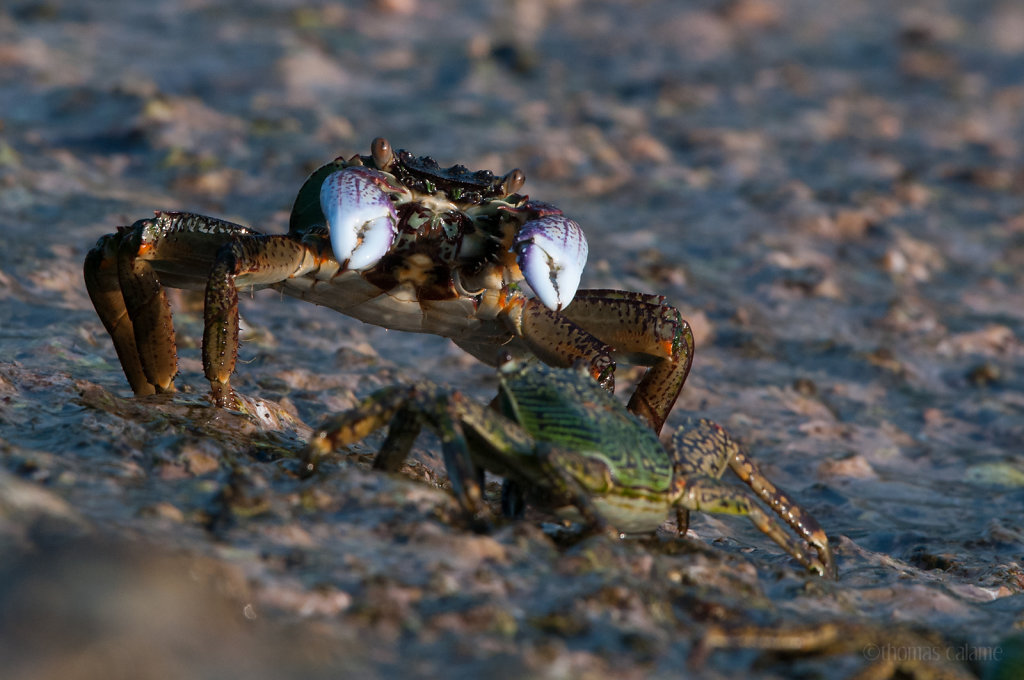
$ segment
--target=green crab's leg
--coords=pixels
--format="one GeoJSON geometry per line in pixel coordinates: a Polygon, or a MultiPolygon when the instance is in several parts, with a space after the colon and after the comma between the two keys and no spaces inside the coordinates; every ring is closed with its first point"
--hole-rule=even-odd
{"type": "MultiPolygon", "coordinates": [[[[111,338],[124,372],[134,393],[140,396],[154,394],[157,390],[171,389],[174,373],[173,364],[168,375],[166,370],[150,372],[165,374],[151,379],[147,376],[136,340],[136,332],[126,302],[118,269],[118,250],[129,228],[123,228],[116,233],[103,236],[87,255],[84,266],[84,278],[89,296],[103,324],[111,338]]],[[[155,334],[156,347],[150,346],[150,357],[176,356],[170,310],[158,283],[155,287],[150,286],[150,302],[157,312],[157,326],[165,331],[162,343],[159,333],[155,334]]],[[[159,361],[166,368],[166,361],[159,361]]]]}
{"type": "Polygon", "coordinates": [[[229,381],[237,360],[239,320],[238,311],[238,287],[252,286],[256,288],[270,286],[295,276],[301,276],[317,267],[317,254],[300,243],[284,235],[269,236],[251,233],[226,242],[217,252],[206,283],[204,315],[205,323],[202,354],[205,375],[211,384],[211,395],[216,405],[227,405],[233,400],[229,381]]]}
{"type": "Polygon", "coordinates": [[[705,477],[687,479],[684,493],[676,502],[689,510],[721,514],[745,515],[764,533],[809,570],[822,574],[827,573],[827,567],[815,556],[809,554],[802,543],[787,533],[779,523],[763,511],[746,492],[741,489],[727,485],[717,479],[705,477]]]}
{"type": "Polygon", "coordinates": [[[384,388],[368,396],[354,408],[326,420],[314,434],[304,452],[303,459],[311,466],[315,466],[320,458],[338,449],[361,440],[384,426],[389,425],[388,435],[374,460],[373,468],[388,472],[395,472],[400,469],[420,432],[423,424],[421,416],[423,401],[421,394],[424,390],[433,391],[434,387],[424,384],[409,386],[395,386],[384,388]]]}
{"type": "Polygon", "coordinates": [[[404,463],[415,441],[422,429],[422,423],[417,409],[407,404],[398,409],[391,419],[387,436],[373,462],[373,468],[379,470],[387,472],[397,472],[404,463]]]}
{"type": "MultiPolygon", "coordinates": [[[[409,402],[417,386],[390,386],[377,391],[365,398],[355,408],[331,417],[322,423],[312,436],[303,454],[303,460],[313,466],[323,457],[342,447],[358,442],[390,422],[404,405],[409,402]]],[[[384,469],[393,470],[394,466],[386,465],[384,469]]]]}
{"type": "Polygon", "coordinates": [[[575,506],[591,531],[605,531],[609,526],[591,500],[591,496],[570,471],[586,464],[586,458],[577,452],[536,440],[519,424],[496,411],[455,394],[455,403],[464,432],[473,445],[472,449],[480,458],[479,465],[509,480],[529,480],[535,483],[527,490],[516,481],[503,487],[502,506],[507,515],[514,516],[522,505],[524,492],[543,495],[556,506],[561,502],[575,506]]]}
{"type": "MultiPolygon", "coordinates": [[[[674,459],[675,478],[683,480],[699,477],[720,478],[727,468],[732,440],[717,424],[703,419],[696,421],[689,419],[674,432],[670,452],[674,459]]],[[[677,533],[682,536],[687,532],[689,524],[689,511],[683,508],[676,507],[677,533]]]]}
{"type": "Polygon", "coordinates": [[[463,430],[462,419],[464,415],[460,407],[467,403],[473,403],[475,407],[483,408],[469,400],[462,399],[461,394],[457,393],[439,393],[432,396],[432,415],[426,415],[426,421],[441,441],[443,458],[453,493],[464,511],[471,520],[488,517],[489,513],[483,501],[482,467],[477,467],[473,459],[463,430]]]}
{"type": "Polygon", "coordinates": [[[779,516],[805,541],[815,548],[825,569],[824,573],[834,579],[837,578],[837,566],[826,533],[814,518],[793,501],[785,492],[779,489],[765,477],[756,464],[738,445],[731,453],[728,463],[733,472],[741,479],[779,516]]]}
{"type": "Polygon", "coordinates": [[[705,419],[701,419],[684,424],[674,433],[671,448],[675,457],[676,477],[688,480],[701,477],[719,479],[728,467],[755,492],[757,496],[793,529],[802,539],[815,548],[819,557],[815,562],[824,574],[836,578],[836,566],[827,537],[814,518],[801,508],[766,478],[751,458],[747,456],[736,441],[719,425],[705,419]]]}
{"type": "Polygon", "coordinates": [[[692,331],[677,309],[665,303],[663,296],[613,290],[592,289],[578,291],[570,304],[562,311],[563,315],[612,347],[615,359],[626,363],[650,366],[629,401],[629,410],[647,420],[656,432],[660,432],[685,382],[693,360],[694,344],[692,331]]]}
{"type": "Polygon", "coordinates": [[[477,467],[472,459],[461,422],[463,416],[462,409],[467,406],[484,410],[480,405],[433,385],[422,383],[416,385],[388,387],[371,394],[353,409],[328,419],[315,431],[302,457],[311,468],[324,455],[362,439],[374,431],[390,423],[389,433],[374,463],[376,469],[395,471],[401,466],[422,426],[428,426],[441,439],[443,455],[453,494],[467,515],[474,518],[486,513],[477,467]]]}
{"type": "MultiPolygon", "coordinates": [[[[519,471],[524,468],[532,470],[532,463],[535,459],[535,443],[522,427],[489,406],[485,406],[465,396],[458,391],[448,396],[448,409],[457,431],[463,435],[459,443],[460,449],[452,448],[451,455],[465,456],[468,460],[459,466],[466,475],[471,467],[480,470],[486,469],[502,476],[507,476],[509,470],[519,471]]],[[[482,480],[478,476],[472,480],[482,495],[482,480]]],[[[445,451],[447,466],[451,465],[448,459],[449,452],[445,451]]],[[[443,434],[439,432],[443,445],[445,440],[443,434]]],[[[472,488],[471,484],[466,484],[467,490],[472,488]]],[[[453,481],[453,491],[457,488],[453,481]]]]}

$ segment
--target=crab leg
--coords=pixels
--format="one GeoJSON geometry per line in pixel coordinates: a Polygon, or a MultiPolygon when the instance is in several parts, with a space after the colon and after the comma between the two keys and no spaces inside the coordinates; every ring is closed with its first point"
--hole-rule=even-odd
{"type": "Polygon", "coordinates": [[[550,480],[554,485],[553,492],[559,499],[576,507],[593,530],[601,530],[607,525],[585,491],[570,473],[564,458],[578,459],[578,454],[533,439],[523,427],[492,409],[465,397],[460,392],[451,392],[430,384],[422,383],[414,386],[385,388],[370,395],[352,410],[328,419],[315,431],[303,456],[310,468],[326,454],[362,439],[372,432],[390,422],[388,434],[374,462],[374,468],[395,472],[401,466],[422,426],[428,426],[441,440],[444,459],[453,494],[468,517],[476,519],[487,515],[478,471],[485,467],[495,473],[515,478],[550,480]]]}
{"type": "Polygon", "coordinates": [[[701,418],[683,425],[674,432],[671,450],[675,458],[676,478],[686,481],[680,504],[687,509],[723,513],[745,514],[764,532],[808,568],[836,578],[836,567],[827,537],[815,519],[770,482],[730,435],[720,425],[701,418]],[[785,534],[781,526],[752,503],[749,497],[718,482],[726,468],[731,468],[797,535],[818,552],[817,558],[809,556],[802,545],[785,534]]]}
{"type": "Polygon", "coordinates": [[[202,354],[205,375],[211,384],[211,395],[216,405],[227,405],[233,399],[229,381],[237,360],[239,323],[238,306],[238,286],[267,287],[314,270],[317,266],[317,255],[304,245],[284,235],[257,235],[251,238],[226,242],[218,251],[206,285],[204,315],[205,325],[202,354]]]}
{"type": "Polygon", "coordinates": [[[86,258],[84,273],[87,288],[101,319],[111,336],[124,371],[134,392],[143,395],[174,390],[173,380],[177,370],[175,341],[171,311],[164,293],[164,286],[201,290],[220,247],[238,237],[256,235],[253,230],[225,221],[191,213],[157,212],[153,218],[138,221],[130,227],[122,227],[115,234],[102,237],[86,258]]]}
{"type": "MultiPolygon", "coordinates": [[[[535,299],[508,292],[502,304],[503,314],[516,338],[544,363],[558,367],[568,367],[581,360],[590,363],[592,376],[607,389],[614,390],[615,359],[649,366],[628,404],[630,411],[646,419],[656,432],[660,432],[684,384],[692,363],[694,347],[692,331],[677,309],[665,303],[662,296],[611,290],[584,290],[577,293],[571,305],[560,312],[553,311],[535,299]]],[[[493,346],[484,347],[456,339],[456,344],[484,361],[493,362],[493,346]]]]}
{"type": "Polygon", "coordinates": [[[784,549],[788,553],[809,570],[822,574],[826,573],[826,567],[815,557],[809,555],[803,544],[785,532],[781,525],[757,506],[751,497],[740,489],[729,486],[714,478],[698,478],[688,481],[684,495],[680,498],[679,503],[688,510],[700,511],[710,513],[746,515],[755,526],[784,549]]]}
{"type": "Polygon", "coordinates": [[[88,293],[102,322],[112,339],[119,359],[133,392],[140,396],[173,389],[175,347],[172,320],[163,291],[146,264],[121,259],[118,255],[127,232],[124,230],[102,237],[87,255],[84,267],[84,277],[88,293]],[[147,362],[143,362],[133,317],[148,316],[162,332],[142,338],[140,345],[146,349],[147,362]],[[149,295],[129,292],[130,308],[126,299],[122,279],[133,290],[140,288],[147,289],[149,295]],[[124,277],[119,275],[120,261],[125,261],[126,269],[124,277]]]}
{"type": "MultiPolygon", "coordinates": [[[[615,364],[612,354],[613,349],[580,325],[568,319],[564,313],[553,311],[536,299],[506,290],[506,296],[502,303],[503,315],[511,332],[521,345],[544,363],[553,366],[567,368],[581,361],[589,364],[592,377],[608,390],[614,391],[614,372],[615,364]]],[[[494,364],[496,358],[495,345],[471,342],[452,338],[458,346],[487,363],[494,364]]],[[[505,349],[514,350],[515,346],[510,346],[505,349]]]]}
{"type": "Polygon", "coordinates": [[[824,573],[833,578],[837,577],[836,564],[826,534],[814,518],[795,503],[781,490],[776,487],[761,472],[754,461],[750,458],[738,446],[730,453],[729,466],[738,477],[742,480],[804,540],[816,549],[824,566],[824,573]]]}
{"type": "Polygon", "coordinates": [[[138,396],[173,390],[173,380],[177,370],[174,334],[171,312],[164,293],[164,285],[186,288],[201,288],[217,248],[227,239],[235,235],[253,233],[243,227],[227,222],[189,213],[157,212],[153,218],[140,220],[129,227],[121,227],[115,234],[102,237],[86,257],[84,273],[87,289],[101,319],[111,336],[123,368],[133,390],[138,396]]]}
{"type": "Polygon", "coordinates": [[[402,402],[391,419],[387,437],[374,460],[373,468],[396,473],[405,461],[425,421],[441,440],[443,457],[453,493],[468,516],[474,518],[486,514],[483,498],[482,469],[474,465],[462,427],[457,406],[463,401],[459,393],[451,394],[430,384],[411,388],[399,396],[402,402]]]}
{"type": "MultiPolygon", "coordinates": [[[[613,290],[594,289],[578,291],[572,303],[561,314],[591,333],[609,346],[615,358],[630,363],[650,366],[629,401],[629,410],[647,420],[656,432],[660,432],[683,386],[692,364],[694,349],[693,335],[688,324],[676,308],[666,304],[662,296],[613,290]]],[[[533,333],[550,333],[555,329],[550,327],[533,333]]]]}
{"type": "MultiPolygon", "coordinates": [[[[395,472],[405,460],[422,426],[427,425],[441,440],[443,455],[453,494],[468,517],[476,518],[487,514],[478,467],[473,460],[463,427],[463,419],[467,417],[474,422],[489,418],[504,420],[500,415],[473,401],[428,383],[385,388],[368,396],[353,409],[328,419],[314,433],[303,455],[306,464],[311,468],[315,467],[320,458],[339,448],[361,440],[374,431],[390,423],[388,435],[374,462],[374,468],[395,472]]],[[[509,441],[521,443],[516,452],[522,454],[528,453],[531,440],[516,424],[507,421],[509,441]]]]}
{"type": "Polygon", "coordinates": [[[135,229],[124,236],[119,245],[117,263],[119,281],[127,313],[132,322],[135,345],[145,377],[157,393],[174,390],[173,380],[177,372],[177,359],[171,311],[162,286],[151,264],[138,255],[144,252],[145,229],[135,229]]]}

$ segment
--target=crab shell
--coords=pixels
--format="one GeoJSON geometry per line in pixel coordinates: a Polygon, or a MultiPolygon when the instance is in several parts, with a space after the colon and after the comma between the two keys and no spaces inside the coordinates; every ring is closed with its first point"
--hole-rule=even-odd
{"type": "MultiPolygon", "coordinates": [[[[396,190],[386,173],[364,166],[350,166],[329,174],[324,180],[319,195],[320,207],[326,219],[335,259],[347,269],[362,271],[374,267],[392,248],[399,236],[399,215],[388,193],[396,190]]],[[[511,248],[524,278],[539,300],[548,308],[558,311],[570,304],[577,290],[588,255],[587,241],[579,224],[542,204],[528,202],[539,216],[524,223],[516,234],[511,248]]]]}

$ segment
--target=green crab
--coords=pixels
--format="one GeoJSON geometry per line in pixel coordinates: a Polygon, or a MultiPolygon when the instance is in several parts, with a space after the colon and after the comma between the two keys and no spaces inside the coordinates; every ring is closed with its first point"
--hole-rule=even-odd
{"type": "Polygon", "coordinates": [[[423,425],[438,434],[452,489],[462,509],[473,518],[485,513],[480,482],[482,469],[504,477],[507,483],[502,501],[504,511],[514,511],[520,500],[541,504],[567,517],[579,516],[592,528],[624,535],[654,532],[674,510],[680,535],[687,530],[689,510],[744,515],[806,568],[835,578],[836,568],[827,537],[816,521],[766,478],[754,462],[720,426],[707,420],[694,420],[677,430],[666,447],[648,423],[628,410],[591,377],[585,365],[562,369],[504,356],[499,367],[498,410],[431,383],[387,387],[368,396],[353,409],[329,419],[315,432],[304,455],[312,468],[320,458],[389,424],[389,432],[374,462],[375,468],[394,471],[402,464],[423,425]],[[797,534],[793,537],[757,504],[753,495],[720,479],[728,467],[797,534]]]}
{"type": "Polygon", "coordinates": [[[111,337],[127,379],[137,396],[174,390],[177,355],[173,325],[164,287],[205,290],[202,364],[216,405],[236,406],[240,403],[230,384],[238,352],[238,290],[270,288],[385,328],[445,336],[482,361],[493,363],[499,346],[520,356],[533,355],[552,365],[567,366],[582,358],[607,389],[613,389],[616,360],[649,366],[628,406],[660,431],[686,379],[693,357],[693,338],[688,323],[661,296],[614,290],[577,290],[589,250],[581,227],[555,207],[518,193],[526,179],[518,168],[499,176],[487,170],[471,171],[459,164],[443,169],[432,159],[393,149],[386,139],[376,138],[369,154],[338,158],[315,171],[298,190],[287,234],[264,234],[252,228],[197,214],[165,211],[101,237],[84,261],[85,284],[97,313],[111,337]]]}

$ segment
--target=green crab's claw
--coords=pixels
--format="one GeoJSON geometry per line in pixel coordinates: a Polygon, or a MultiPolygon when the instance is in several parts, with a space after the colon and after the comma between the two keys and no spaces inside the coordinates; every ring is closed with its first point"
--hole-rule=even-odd
{"type": "Polygon", "coordinates": [[[369,168],[357,166],[347,168],[331,174],[324,180],[320,192],[320,205],[328,223],[332,248],[338,262],[349,269],[360,270],[374,266],[391,247],[397,234],[398,217],[393,204],[382,187],[388,186],[387,178],[383,173],[369,168]]]}
{"type": "Polygon", "coordinates": [[[575,295],[588,256],[588,244],[581,228],[576,222],[561,215],[548,215],[526,222],[516,236],[515,247],[518,264],[526,280],[540,301],[548,308],[558,311],[569,304],[575,295]]]}

